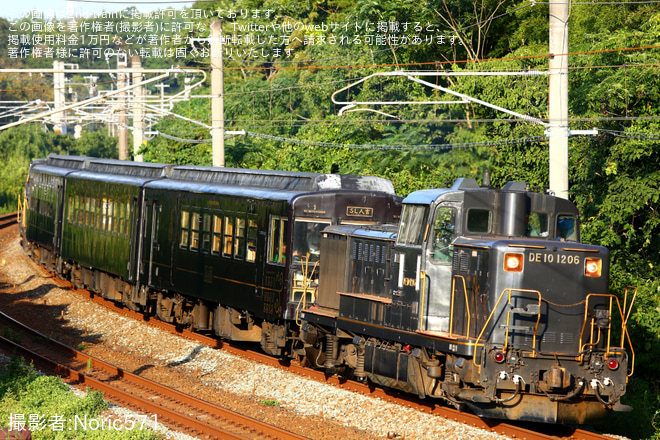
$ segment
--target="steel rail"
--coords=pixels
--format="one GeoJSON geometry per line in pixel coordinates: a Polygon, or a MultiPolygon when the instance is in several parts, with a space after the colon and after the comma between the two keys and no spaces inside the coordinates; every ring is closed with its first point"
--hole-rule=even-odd
{"type": "Polygon", "coordinates": [[[246,430],[245,435],[209,423],[165,407],[147,398],[125,391],[93,377],[52,360],[4,337],[0,337],[0,342],[28,358],[33,359],[53,371],[119,399],[161,416],[173,422],[177,423],[214,438],[235,440],[254,439],[255,437],[292,440],[302,440],[306,438],[226,409],[136,375],[56,341],[0,312],[0,320],[8,323],[34,338],[38,338],[71,358],[88,364],[124,381],[173,398],[202,412],[206,412],[222,419],[238,430],[246,430]]]}

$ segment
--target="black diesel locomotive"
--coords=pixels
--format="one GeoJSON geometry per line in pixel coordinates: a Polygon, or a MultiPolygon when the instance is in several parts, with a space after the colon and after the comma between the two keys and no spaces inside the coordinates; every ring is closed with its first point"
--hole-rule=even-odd
{"type": "Polygon", "coordinates": [[[572,203],[548,195],[529,192],[524,183],[512,182],[501,190],[480,186],[472,179],[459,179],[452,188],[417,191],[403,200],[395,195],[390,180],[372,177],[147,164],[64,156],[51,156],[32,162],[26,187],[27,207],[23,229],[24,245],[32,258],[78,285],[162,319],[232,340],[260,342],[265,352],[282,357],[304,357],[316,367],[470,408],[481,416],[534,421],[584,423],[601,417],[609,410],[627,410],[620,402],[635,360],[625,352],[627,305],[608,293],[609,252],[603,247],[579,244],[578,212],[572,203]]]}

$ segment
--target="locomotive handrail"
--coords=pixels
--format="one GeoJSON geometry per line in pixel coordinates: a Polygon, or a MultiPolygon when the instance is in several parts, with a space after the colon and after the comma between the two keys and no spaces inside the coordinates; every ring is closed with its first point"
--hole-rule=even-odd
{"type": "Polygon", "coordinates": [[[470,328],[471,315],[467,293],[466,283],[464,277],[460,275],[454,275],[452,279],[452,287],[451,306],[450,313],[449,332],[449,336],[452,337],[453,335],[453,320],[455,301],[454,303],[455,284],[456,278],[461,278],[463,285],[466,306],[467,316],[467,326],[466,337],[469,338],[470,328]]]}
{"type": "MultiPolygon", "coordinates": [[[[590,329],[591,333],[590,338],[590,342],[583,343],[583,337],[588,320],[589,300],[596,297],[609,298],[609,323],[607,329],[607,339],[605,357],[611,353],[611,347],[610,342],[612,327],[612,308],[615,301],[622,321],[621,328],[621,333],[622,331],[620,346],[615,348],[624,349],[624,343],[627,338],[631,353],[631,368],[630,373],[626,376],[631,377],[634,371],[635,355],[634,350],[627,327],[627,320],[629,317],[634,299],[631,302],[630,309],[624,313],[619,300],[615,295],[609,294],[603,294],[589,293],[586,298],[583,324],[580,336],[580,362],[583,358],[585,349],[588,346],[597,344],[600,339],[600,329],[599,332],[599,340],[593,343],[594,319],[592,316],[590,329]]],[[[626,288],[625,297],[625,303],[627,303],[627,292],[628,288],[626,288]]]]}
{"type": "MultiPolygon", "coordinates": [[[[624,305],[623,309],[625,310],[627,306],[627,302],[628,292],[629,289],[634,289],[634,293],[624,321],[627,325],[628,320],[630,316],[631,311],[636,298],[637,292],[637,287],[627,286],[624,291],[624,305]]],[[[623,346],[623,334],[622,332],[621,346],[623,346]]]]}
{"type": "MultiPolygon", "coordinates": [[[[483,335],[490,321],[498,308],[499,303],[500,303],[505,292],[509,291],[508,300],[510,304],[512,291],[532,293],[536,293],[539,297],[539,307],[541,300],[541,295],[540,291],[536,290],[523,289],[519,289],[505,288],[502,292],[498,298],[488,318],[484,324],[482,329],[474,343],[475,350],[479,345],[479,341],[483,335]]],[[[534,350],[535,346],[536,334],[540,320],[540,307],[539,309],[536,327],[534,331],[534,350]]],[[[480,366],[477,362],[477,356],[474,356],[472,360],[474,365],[479,368],[480,366]]],[[[504,350],[508,344],[508,329],[507,329],[505,341],[504,346],[504,350]]],[[[507,315],[507,325],[509,320],[510,310],[507,315]]],[[[485,344],[481,344],[482,348],[485,344]]]]}
{"type": "Polygon", "coordinates": [[[21,198],[21,195],[19,195],[17,200],[18,204],[17,219],[17,223],[25,228],[26,226],[26,216],[24,210],[24,209],[27,210],[27,201],[25,197],[21,198]]]}

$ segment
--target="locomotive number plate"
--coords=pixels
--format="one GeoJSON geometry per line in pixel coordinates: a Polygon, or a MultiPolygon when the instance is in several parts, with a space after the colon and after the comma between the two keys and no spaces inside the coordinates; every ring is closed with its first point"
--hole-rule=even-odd
{"type": "Polygon", "coordinates": [[[579,255],[556,254],[550,253],[529,253],[528,258],[529,262],[558,264],[566,264],[570,265],[575,264],[575,265],[580,264],[581,260],[579,255]]]}

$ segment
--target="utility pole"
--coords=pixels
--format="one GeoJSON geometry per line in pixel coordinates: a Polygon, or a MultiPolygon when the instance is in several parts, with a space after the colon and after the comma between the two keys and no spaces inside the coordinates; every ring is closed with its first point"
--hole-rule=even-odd
{"type": "MultiPolygon", "coordinates": [[[[143,86],[138,86],[133,89],[133,154],[135,162],[143,162],[143,155],[138,153],[143,143],[144,124],[143,95],[143,86]]],[[[136,55],[131,58],[131,66],[133,70],[132,77],[132,83],[135,85],[142,82],[141,61],[140,56],[136,55]]]]}
{"type": "MultiPolygon", "coordinates": [[[[128,137],[127,126],[128,122],[127,107],[127,100],[126,91],[119,96],[119,107],[118,128],[117,132],[118,136],[119,160],[125,160],[129,158],[128,151],[128,137]]],[[[118,88],[122,89],[128,86],[128,75],[125,71],[118,73],[118,88]]],[[[117,59],[117,69],[127,69],[127,59],[126,54],[119,53],[117,59]]]]}
{"type": "Polygon", "coordinates": [[[549,138],[549,182],[550,190],[554,191],[555,195],[561,198],[568,199],[568,191],[569,187],[568,180],[569,167],[568,158],[568,138],[569,134],[568,125],[568,25],[569,3],[565,1],[552,1],[549,7],[549,121],[551,125],[547,131],[549,138]]]}
{"type": "MultiPolygon", "coordinates": [[[[53,76],[54,86],[54,105],[55,109],[63,108],[66,104],[65,85],[64,61],[54,61],[53,64],[54,72],[53,76]]],[[[66,134],[67,132],[65,116],[67,114],[63,111],[56,114],[54,119],[55,119],[54,129],[55,133],[66,134]]]]}
{"type": "Polygon", "coordinates": [[[211,89],[212,127],[211,131],[212,139],[212,166],[225,167],[224,140],[225,129],[224,124],[224,102],[222,37],[222,20],[212,20],[210,25],[211,69],[211,89]]]}

